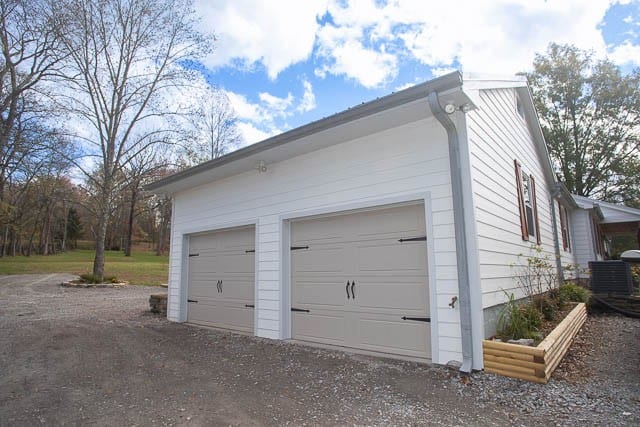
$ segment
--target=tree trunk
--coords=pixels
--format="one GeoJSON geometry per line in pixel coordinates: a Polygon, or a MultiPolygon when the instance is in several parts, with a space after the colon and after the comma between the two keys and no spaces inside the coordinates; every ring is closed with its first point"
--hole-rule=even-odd
{"type": "Polygon", "coordinates": [[[135,214],[135,207],[137,202],[138,194],[138,182],[134,182],[132,186],[130,202],[128,219],[127,232],[125,241],[124,246],[124,253],[126,257],[131,256],[132,244],[132,239],[134,222],[135,214]]]}
{"type": "Polygon", "coordinates": [[[103,281],[104,277],[105,251],[105,242],[109,216],[107,207],[104,207],[98,218],[98,227],[96,239],[96,252],[93,267],[93,275],[99,282],[103,281]]]}
{"type": "Polygon", "coordinates": [[[66,252],[67,234],[68,223],[69,211],[63,203],[64,220],[62,237],[61,248],[61,252],[66,252]]]}

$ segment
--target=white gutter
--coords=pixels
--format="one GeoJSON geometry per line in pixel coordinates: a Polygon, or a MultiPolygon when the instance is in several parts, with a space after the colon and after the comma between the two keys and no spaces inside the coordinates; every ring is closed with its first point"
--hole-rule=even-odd
{"type": "Polygon", "coordinates": [[[463,361],[460,370],[467,374],[471,372],[473,363],[473,345],[470,283],[468,263],[467,231],[463,198],[463,186],[461,170],[461,158],[459,136],[455,125],[447,113],[440,104],[438,93],[433,92],[428,95],[428,99],[431,110],[435,117],[446,130],[448,139],[453,205],[457,271],[459,292],[458,299],[460,310],[460,318],[463,361]]]}

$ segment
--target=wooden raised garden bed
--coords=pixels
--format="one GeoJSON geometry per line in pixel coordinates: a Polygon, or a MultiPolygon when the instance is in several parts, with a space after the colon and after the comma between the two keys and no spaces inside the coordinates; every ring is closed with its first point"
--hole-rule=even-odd
{"type": "Polygon", "coordinates": [[[485,371],[501,375],[539,383],[547,383],[552,373],[556,368],[569,348],[571,343],[584,323],[587,317],[586,305],[580,302],[541,343],[534,347],[489,340],[483,340],[483,357],[485,371]]]}

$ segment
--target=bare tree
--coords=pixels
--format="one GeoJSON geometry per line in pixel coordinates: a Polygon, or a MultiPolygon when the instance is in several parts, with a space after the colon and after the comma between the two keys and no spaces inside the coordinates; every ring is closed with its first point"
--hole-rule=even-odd
{"type": "Polygon", "coordinates": [[[30,150],[28,146],[17,147],[16,144],[19,139],[15,134],[20,131],[18,124],[24,123],[28,114],[39,111],[34,92],[42,80],[56,75],[62,57],[58,49],[59,42],[51,22],[48,20],[44,1],[36,0],[0,0],[0,47],[2,51],[0,58],[0,152],[2,156],[0,164],[0,201],[3,200],[5,186],[13,165],[30,150]]]}
{"type": "Polygon", "coordinates": [[[238,146],[242,138],[237,126],[237,118],[228,98],[224,92],[215,88],[207,88],[194,102],[193,110],[188,115],[191,129],[183,145],[183,153],[189,166],[219,157],[238,146]]]}
{"type": "Polygon", "coordinates": [[[155,178],[156,171],[165,168],[168,162],[164,152],[160,150],[146,150],[131,160],[128,165],[125,171],[128,183],[127,189],[128,193],[127,203],[128,205],[126,234],[124,240],[124,252],[125,256],[131,256],[133,242],[134,224],[136,218],[140,213],[139,203],[142,198],[150,196],[142,187],[155,178]]]}
{"type": "Polygon", "coordinates": [[[137,155],[169,141],[171,130],[163,125],[163,117],[171,113],[164,98],[171,91],[188,81],[191,72],[183,66],[187,61],[197,59],[209,49],[209,41],[194,30],[194,15],[190,0],[64,0],[55,2],[58,33],[69,59],[66,63],[67,82],[63,105],[79,123],[84,123],[84,134],[78,133],[77,138],[82,139],[93,157],[93,165],[99,168],[98,174],[86,167],[86,162],[76,164],[83,171],[97,193],[95,210],[97,214],[96,247],[93,274],[100,279],[104,277],[104,260],[105,238],[114,195],[127,186],[123,171],[137,155]]]}

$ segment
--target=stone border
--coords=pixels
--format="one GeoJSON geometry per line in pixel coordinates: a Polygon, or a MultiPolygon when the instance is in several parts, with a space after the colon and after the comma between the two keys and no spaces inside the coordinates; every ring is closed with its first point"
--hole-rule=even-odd
{"type": "Polygon", "coordinates": [[[122,288],[128,286],[129,283],[125,281],[114,283],[96,283],[98,284],[87,283],[77,280],[73,280],[71,281],[63,282],[59,285],[63,287],[76,288],[122,288]]]}
{"type": "Polygon", "coordinates": [[[496,374],[521,379],[528,381],[546,384],[549,380],[551,375],[569,349],[570,345],[586,320],[587,316],[586,305],[580,302],[537,347],[532,347],[483,339],[483,358],[485,371],[496,374]]]}

